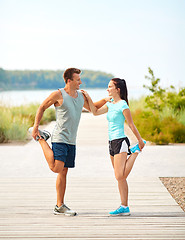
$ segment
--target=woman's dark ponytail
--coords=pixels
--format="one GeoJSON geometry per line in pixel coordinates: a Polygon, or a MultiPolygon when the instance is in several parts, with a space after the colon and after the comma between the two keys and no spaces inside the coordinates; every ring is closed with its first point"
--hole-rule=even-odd
{"type": "Polygon", "coordinates": [[[127,82],[123,79],[117,78],[113,78],[112,80],[114,83],[117,89],[119,88],[120,90],[120,97],[121,99],[126,101],[129,106],[128,99],[128,93],[126,83],[127,82]]]}

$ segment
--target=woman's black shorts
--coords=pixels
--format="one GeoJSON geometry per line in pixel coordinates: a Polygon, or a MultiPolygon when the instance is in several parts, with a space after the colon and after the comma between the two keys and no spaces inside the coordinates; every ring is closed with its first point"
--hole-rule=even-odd
{"type": "Polygon", "coordinates": [[[115,139],[111,141],[109,141],[109,152],[111,156],[113,156],[120,153],[125,152],[129,155],[131,154],[131,152],[129,148],[130,147],[130,143],[128,138],[126,136],[125,138],[115,139]]]}

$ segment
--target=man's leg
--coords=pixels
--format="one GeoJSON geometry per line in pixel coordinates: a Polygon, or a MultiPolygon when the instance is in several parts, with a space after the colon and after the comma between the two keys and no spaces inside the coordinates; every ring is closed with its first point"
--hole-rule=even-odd
{"type": "MultiPolygon", "coordinates": [[[[50,168],[53,172],[58,173],[57,179],[56,182],[57,200],[57,205],[56,205],[54,210],[54,214],[61,214],[71,216],[75,216],[77,213],[74,211],[73,211],[68,207],[64,204],[64,198],[66,186],[66,180],[68,169],[67,167],[64,167],[65,163],[64,162],[60,160],[54,159],[54,155],[53,151],[45,140],[41,139],[40,138],[39,142],[43,150],[45,157],[50,168]]],[[[75,154],[75,150],[74,153],[72,154],[75,154]]],[[[66,157],[68,156],[63,155],[66,157]]]]}
{"type": "Polygon", "coordinates": [[[58,173],[62,172],[64,168],[64,162],[60,161],[54,159],[54,155],[52,150],[48,144],[44,139],[39,139],[39,142],[42,148],[44,155],[49,166],[49,167],[53,172],[58,173]]]}
{"type": "Polygon", "coordinates": [[[56,186],[57,198],[57,206],[60,207],[63,203],[64,205],[64,197],[66,188],[66,184],[67,176],[68,168],[66,168],[64,167],[63,171],[62,171],[59,173],[58,174],[56,182],[56,186]]]}

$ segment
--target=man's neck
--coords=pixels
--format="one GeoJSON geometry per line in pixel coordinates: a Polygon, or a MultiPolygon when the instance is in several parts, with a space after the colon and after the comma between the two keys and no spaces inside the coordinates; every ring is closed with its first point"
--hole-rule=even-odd
{"type": "Polygon", "coordinates": [[[64,89],[68,95],[69,95],[74,98],[76,98],[78,94],[76,89],[72,89],[69,85],[66,85],[64,88],[64,89]]]}

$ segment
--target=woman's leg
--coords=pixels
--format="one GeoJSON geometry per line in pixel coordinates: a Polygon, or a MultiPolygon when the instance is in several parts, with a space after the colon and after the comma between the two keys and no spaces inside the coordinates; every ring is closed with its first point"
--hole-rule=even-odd
{"type": "Polygon", "coordinates": [[[127,157],[127,153],[124,152],[124,153],[117,154],[113,157],[111,156],[112,163],[114,168],[115,176],[118,182],[118,187],[120,195],[121,200],[121,204],[125,206],[129,205],[128,204],[128,186],[126,178],[124,176],[125,169],[126,165],[127,157]]]}
{"type": "Polygon", "coordinates": [[[120,195],[121,201],[121,205],[126,206],[128,206],[128,187],[127,180],[125,179],[121,181],[118,181],[118,187],[120,195]]]}
{"type": "Polygon", "coordinates": [[[126,180],[128,176],[131,171],[135,161],[138,155],[138,153],[133,153],[127,160],[127,153],[123,152],[124,153],[117,154],[113,157],[114,156],[110,156],[111,158],[112,164],[115,172],[115,176],[118,182],[118,187],[120,195],[122,205],[127,206],[128,204],[128,187],[127,180],[126,180]]]}
{"type": "Polygon", "coordinates": [[[131,171],[133,167],[136,157],[137,159],[138,154],[137,151],[136,153],[132,153],[128,159],[127,158],[124,174],[124,178],[126,179],[131,171]]]}

